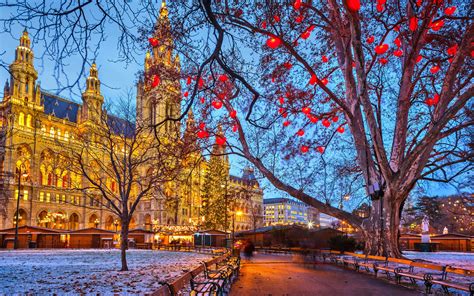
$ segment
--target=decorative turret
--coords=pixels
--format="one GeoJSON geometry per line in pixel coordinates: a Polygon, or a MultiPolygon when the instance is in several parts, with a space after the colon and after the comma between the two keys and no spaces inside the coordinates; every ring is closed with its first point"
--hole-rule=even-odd
{"type": "Polygon", "coordinates": [[[16,48],[15,57],[15,61],[10,65],[11,79],[11,85],[9,85],[9,97],[5,97],[5,99],[11,98],[12,102],[20,104],[31,103],[36,105],[40,105],[40,96],[35,91],[36,87],[35,83],[38,76],[33,64],[34,58],[34,54],[30,47],[31,43],[27,30],[25,29],[20,39],[20,45],[16,48]]]}
{"type": "Polygon", "coordinates": [[[96,123],[100,122],[100,117],[102,114],[102,107],[104,99],[100,92],[100,81],[98,77],[98,72],[97,67],[95,61],[91,66],[89,75],[86,80],[86,89],[82,95],[83,104],[81,117],[82,121],[91,121],[96,123]]]}
{"type": "Polygon", "coordinates": [[[181,86],[179,82],[180,76],[180,70],[179,57],[173,53],[174,47],[167,7],[165,1],[162,1],[160,11],[150,43],[151,51],[147,51],[144,62],[144,72],[143,81],[137,82],[137,120],[150,126],[155,126],[159,124],[159,134],[179,133],[179,122],[170,121],[162,122],[167,118],[178,118],[181,112],[181,86]]]}

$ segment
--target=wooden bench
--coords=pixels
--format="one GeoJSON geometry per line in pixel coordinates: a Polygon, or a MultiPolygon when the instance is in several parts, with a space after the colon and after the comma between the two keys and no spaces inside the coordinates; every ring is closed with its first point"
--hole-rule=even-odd
{"type": "Polygon", "coordinates": [[[389,279],[391,279],[391,274],[396,275],[396,271],[398,267],[402,269],[406,268],[410,268],[410,266],[413,262],[412,260],[402,259],[387,257],[384,262],[375,262],[373,265],[375,276],[377,276],[378,271],[382,271],[386,276],[389,279]]]}
{"type": "Polygon", "coordinates": [[[474,296],[474,271],[465,269],[451,267],[447,266],[442,274],[436,274],[428,273],[426,276],[426,293],[431,293],[431,287],[434,285],[440,285],[445,293],[449,294],[449,288],[469,292],[471,296],[474,296]],[[464,277],[468,278],[468,282],[459,282],[460,277],[464,277]],[[453,278],[454,276],[458,276],[458,278],[453,278]]]}
{"type": "Polygon", "coordinates": [[[417,262],[412,261],[409,266],[400,266],[395,269],[395,275],[396,281],[399,285],[401,283],[401,279],[404,277],[408,278],[412,284],[416,284],[416,281],[422,281],[425,285],[427,291],[431,285],[429,278],[429,273],[426,271],[429,270],[432,274],[442,276],[445,272],[446,267],[429,263],[417,262]]]}

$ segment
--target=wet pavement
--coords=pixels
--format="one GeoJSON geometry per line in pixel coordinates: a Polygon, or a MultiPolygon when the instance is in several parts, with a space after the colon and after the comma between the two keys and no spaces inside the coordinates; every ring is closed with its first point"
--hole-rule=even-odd
{"type": "Polygon", "coordinates": [[[247,296],[269,295],[273,296],[288,295],[296,295],[300,296],[307,295],[327,295],[331,296],[346,295],[375,295],[379,296],[392,295],[421,295],[421,292],[391,283],[381,278],[377,279],[372,275],[361,273],[338,266],[320,263],[316,264],[303,264],[301,258],[297,256],[287,255],[276,255],[258,254],[250,260],[242,259],[241,272],[239,277],[232,286],[230,296],[247,296]]]}

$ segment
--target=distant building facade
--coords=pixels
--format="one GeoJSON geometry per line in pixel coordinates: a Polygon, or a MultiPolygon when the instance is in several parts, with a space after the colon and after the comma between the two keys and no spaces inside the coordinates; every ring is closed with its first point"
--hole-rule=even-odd
{"type": "Polygon", "coordinates": [[[303,203],[299,202],[286,198],[271,198],[269,199],[264,199],[263,203],[264,205],[264,223],[266,226],[271,225],[298,224],[308,224],[308,222],[312,222],[315,226],[319,225],[319,216],[320,214],[318,210],[303,203]]]}

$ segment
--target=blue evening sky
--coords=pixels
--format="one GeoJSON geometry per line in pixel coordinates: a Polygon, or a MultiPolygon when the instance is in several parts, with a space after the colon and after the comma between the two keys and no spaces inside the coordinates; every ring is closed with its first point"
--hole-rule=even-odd
{"type": "MultiPolygon", "coordinates": [[[[135,95],[136,73],[143,68],[143,60],[145,52],[135,57],[138,62],[127,63],[118,61],[119,57],[116,47],[116,35],[112,29],[105,32],[108,38],[99,50],[95,59],[99,70],[99,76],[102,82],[101,91],[107,101],[113,103],[114,100],[121,96],[125,96],[128,90],[132,89],[135,95]]],[[[0,33],[0,63],[3,67],[0,70],[0,83],[4,84],[10,75],[4,67],[9,65],[14,59],[15,48],[19,43],[19,39],[24,28],[18,24],[11,32],[4,33],[0,33]]],[[[65,86],[68,80],[81,75],[80,85],[80,89],[65,90],[60,93],[63,97],[76,102],[81,103],[80,93],[84,89],[85,81],[89,66],[86,67],[86,73],[81,73],[81,66],[82,58],[79,56],[72,56],[66,61],[67,65],[65,68],[66,75],[59,75],[59,82],[65,86]]],[[[44,51],[41,45],[35,44],[35,40],[32,40],[32,45],[35,56],[35,66],[38,72],[42,89],[56,93],[58,88],[58,81],[53,77],[54,69],[54,62],[46,58],[42,60],[39,58],[44,51]]],[[[425,184],[427,193],[435,195],[453,194],[456,193],[455,189],[449,185],[437,184],[425,184]]],[[[240,176],[244,164],[242,160],[235,157],[231,157],[232,166],[231,173],[240,176]]],[[[266,198],[285,196],[285,194],[274,189],[266,182],[262,182],[265,188],[266,198]]],[[[0,18],[6,18],[7,11],[0,11],[0,18]]],[[[89,62],[92,63],[93,57],[92,56],[89,62]]]]}

